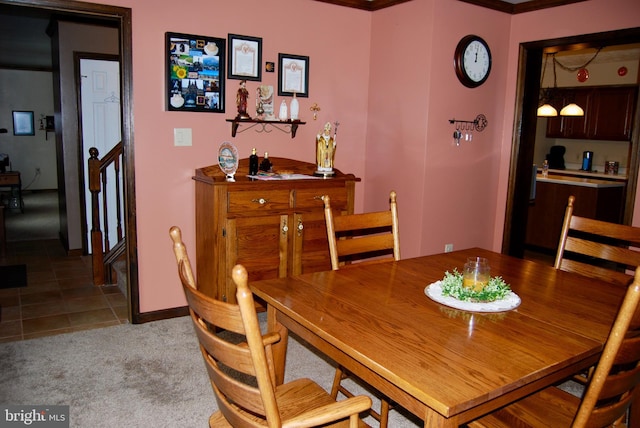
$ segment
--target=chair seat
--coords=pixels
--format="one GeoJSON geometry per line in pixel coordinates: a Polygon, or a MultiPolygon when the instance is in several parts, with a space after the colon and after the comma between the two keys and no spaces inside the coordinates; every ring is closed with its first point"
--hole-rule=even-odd
{"type": "MultiPolygon", "coordinates": [[[[317,409],[318,407],[335,403],[335,401],[325,390],[313,381],[306,378],[301,378],[281,385],[276,388],[276,396],[283,423],[283,427],[286,427],[286,422],[291,418],[299,415],[309,410],[317,409]]],[[[233,427],[226,420],[219,410],[210,416],[209,423],[209,427],[233,427]]],[[[323,427],[344,428],[350,427],[348,418],[336,423],[327,425],[322,425],[323,427]]],[[[265,421],[255,417],[251,417],[249,413],[243,412],[240,408],[235,408],[240,412],[249,417],[257,422],[264,422],[264,426],[267,426],[265,421]]],[[[359,424],[359,428],[371,428],[360,419],[359,424]]]]}
{"type": "Polygon", "coordinates": [[[532,428],[565,427],[570,427],[580,404],[579,398],[556,387],[550,387],[475,421],[468,424],[468,428],[509,428],[528,427],[532,428]]]}

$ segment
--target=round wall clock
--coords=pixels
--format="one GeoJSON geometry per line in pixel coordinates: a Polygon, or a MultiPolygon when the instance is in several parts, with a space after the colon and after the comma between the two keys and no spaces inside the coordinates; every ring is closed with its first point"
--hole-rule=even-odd
{"type": "Polygon", "coordinates": [[[456,48],[454,55],[454,67],[458,78],[463,85],[470,88],[478,87],[486,81],[490,73],[492,60],[489,46],[481,37],[474,35],[467,35],[461,39],[456,48]]]}

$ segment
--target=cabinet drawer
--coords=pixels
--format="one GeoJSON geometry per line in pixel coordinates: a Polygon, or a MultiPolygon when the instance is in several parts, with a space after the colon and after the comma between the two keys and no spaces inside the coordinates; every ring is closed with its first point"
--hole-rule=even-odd
{"type": "Polygon", "coordinates": [[[324,209],[324,203],[322,199],[322,195],[329,195],[332,208],[346,209],[347,205],[347,193],[345,187],[331,187],[329,188],[301,189],[296,189],[295,206],[297,209],[306,208],[313,208],[324,209]]]}
{"type": "Polygon", "coordinates": [[[289,190],[270,190],[267,191],[228,192],[228,207],[227,211],[230,213],[236,213],[249,212],[254,213],[262,211],[280,211],[290,209],[290,194],[289,190]]]}

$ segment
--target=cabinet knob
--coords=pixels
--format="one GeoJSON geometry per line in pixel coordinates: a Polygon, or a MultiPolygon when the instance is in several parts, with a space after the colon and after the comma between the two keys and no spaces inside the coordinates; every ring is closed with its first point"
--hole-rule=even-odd
{"type": "Polygon", "coordinates": [[[298,236],[301,236],[302,230],[303,232],[304,227],[303,223],[301,219],[298,219],[297,232],[298,236]]]}
{"type": "Polygon", "coordinates": [[[324,195],[317,195],[312,198],[315,200],[324,200],[324,195]]]}
{"type": "Polygon", "coordinates": [[[260,203],[258,204],[263,205],[269,202],[269,200],[264,198],[260,198],[258,199],[252,199],[251,202],[260,203]]]}

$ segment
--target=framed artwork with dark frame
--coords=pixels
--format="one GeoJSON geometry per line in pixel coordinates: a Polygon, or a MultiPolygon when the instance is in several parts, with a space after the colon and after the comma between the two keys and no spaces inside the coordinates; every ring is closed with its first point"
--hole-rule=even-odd
{"type": "Polygon", "coordinates": [[[166,110],[171,111],[182,111],[201,112],[224,113],[225,109],[224,95],[225,91],[225,64],[226,40],[222,38],[165,32],[167,77],[166,98],[166,110]]]}
{"type": "Polygon", "coordinates": [[[258,81],[261,81],[262,45],[262,38],[232,34],[228,34],[228,67],[227,78],[232,79],[258,81]]]}
{"type": "Polygon", "coordinates": [[[12,111],[13,119],[13,136],[35,136],[34,117],[34,111],[12,111]]]}
{"type": "Polygon", "coordinates": [[[309,97],[309,56],[303,56],[279,53],[278,56],[279,60],[278,67],[278,96],[293,96],[294,92],[299,97],[309,97]]]}

